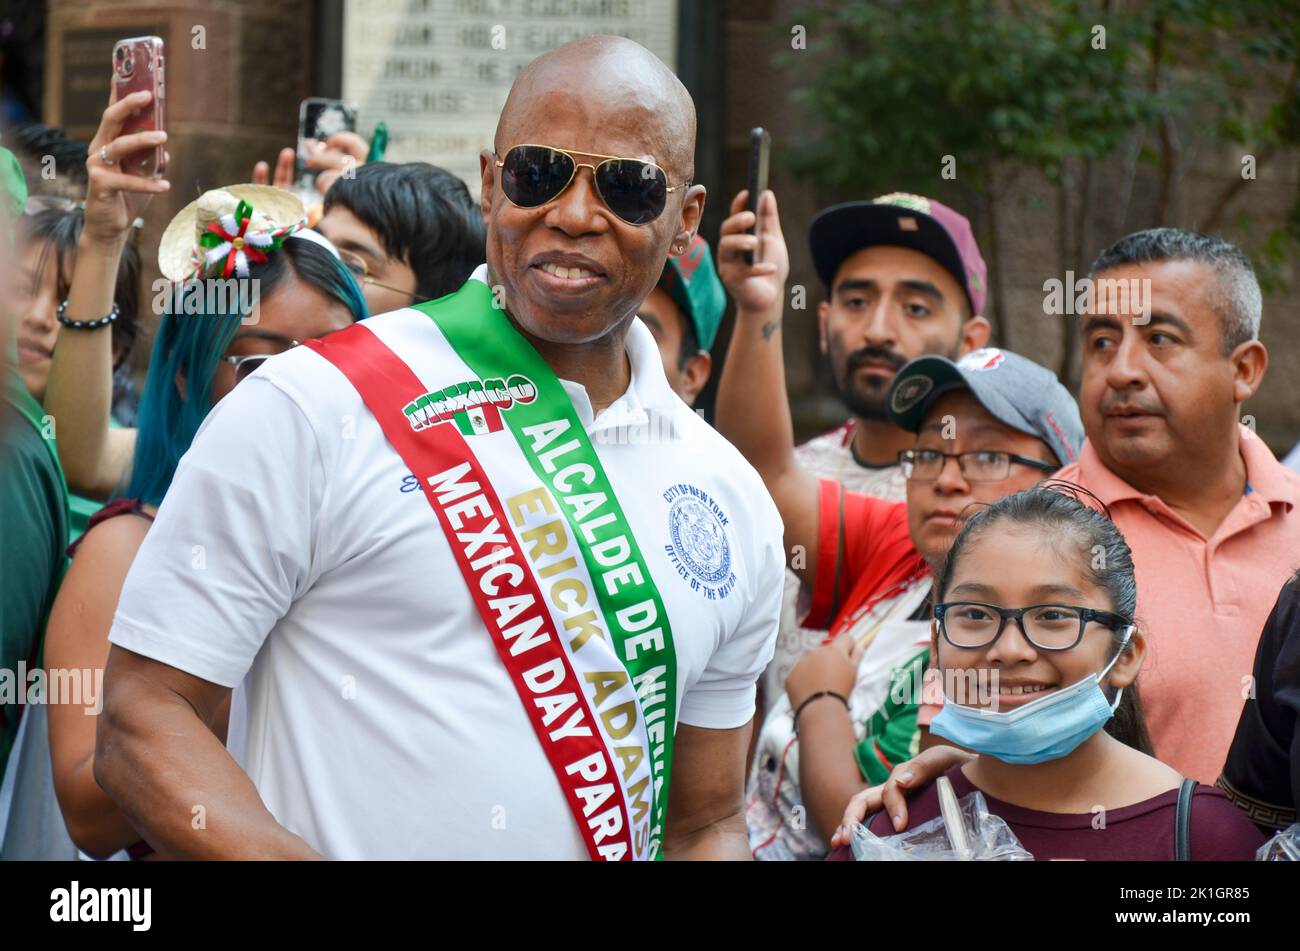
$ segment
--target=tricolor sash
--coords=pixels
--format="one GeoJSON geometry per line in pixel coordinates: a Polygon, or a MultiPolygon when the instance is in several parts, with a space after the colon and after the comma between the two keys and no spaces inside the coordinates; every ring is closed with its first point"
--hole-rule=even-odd
{"type": "Polygon", "coordinates": [[[363,322],[308,345],[346,375],[422,489],[444,533],[472,598],[559,781],[592,859],[661,859],[676,714],[676,666],[669,618],[644,558],[592,444],[556,374],[496,306],[487,285],[472,279],[455,294],[414,308],[432,319],[421,331],[421,351],[439,371],[439,379],[424,380],[363,322]]]}

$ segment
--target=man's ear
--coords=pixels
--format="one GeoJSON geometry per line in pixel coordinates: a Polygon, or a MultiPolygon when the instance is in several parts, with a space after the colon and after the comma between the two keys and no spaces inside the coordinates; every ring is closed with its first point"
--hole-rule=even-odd
{"type": "Polygon", "coordinates": [[[1233,398],[1240,405],[1256,393],[1262,381],[1268,365],[1268,355],[1266,347],[1259,340],[1251,340],[1238,345],[1230,356],[1233,367],[1234,379],[1233,398]]]}
{"type": "Polygon", "coordinates": [[[1146,654],[1146,638],[1141,628],[1136,627],[1125,649],[1112,667],[1108,676],[1108,683],[1115,687],[1129,687],[1135,682],[1146,654]]]}
{"type": "Polygon", "coordinates": [[[680,374],[680,396],[688,406],[694,406],[695,400],[707,383],[711,374],[712,361],[710,353],[705,350],[699,350],[696,354],[688,359],[680,374]]]}
{"type": "Polygon", "coordinates": [[[481,181],[481,192],[480,207],[485,221],[489,219],[492,204],[495,179],[496,158],[493,150],[485,149],[480,153],[481,181]]]}
{"type": "Polygon", "coordinates": [[[830,310],[830,303],[824,300],[819,303],[818,308],[819,348],[822,354],[828,353],[828,322],[830,310]]]}
{"type": "Polygon", "coordinates": [[[680,255],[688,248],[698,231],[706,199],[706,188],[701,185],[692,185],[687,191],[684,198],[679,227],[673,237],[669,251],[670,256],[680,255]]]}
{"type": "Polygon", "coordinates": [[[981,349],[987,346],[991,337],[991,326],[988,320],[982,316],[975,316],[965,321],[962,330],[962,355],[981,349]]]}

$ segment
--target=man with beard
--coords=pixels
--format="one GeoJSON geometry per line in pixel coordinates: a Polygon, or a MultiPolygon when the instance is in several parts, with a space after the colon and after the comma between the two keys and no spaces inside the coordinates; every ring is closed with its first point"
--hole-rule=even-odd
{"type": "MultiPolygon", "coordinates": [[[[898,464],[898,453],[913,447],[914,435],[894,425],[888,412],[887,395],[897,370],[916,357],[932,353],[953,359],[987,344],[991,330],[982,313],[986,300],[986,268],[967,218],[937,201],[913,194],[893,193],[868,201],[848,202],[824,210],[813,220],[809,236],[810,250],[826,296],[818,305],[819,346],[828,359],[834,388],[853,415],[847,423],[794,449],[798,463],[816,477],[839,481],[845,489],[899,501],[905,497],[905,483],[898,464]]],[[[760,684],[761,713],[770,699],[783,695],[785,678],[806,651],[820,642],[823,633],[802,628],[797,621],[798,578],[787,570],[780,631],[774,657],[760,684]]]]}
{"type": "Polygon", "coordinates": [[[808,244],[826,296],[818,307],[820,350],[828,356],[833,384],[853,417],[843,426],[797,448],[800,462],[821,477],[838,479],[849,489],[900,500],[905,494],[897,453],[912,447],[913,435],[893,425],[886,400],[897,369],[918,356],[933,354],[953,359],[987,344],[991,328],[982,313],[986,300],[986,268],[967,218],[931,198],[897,192],[869,201],[848,202],[825,209],[812,221],[808,244]]]}

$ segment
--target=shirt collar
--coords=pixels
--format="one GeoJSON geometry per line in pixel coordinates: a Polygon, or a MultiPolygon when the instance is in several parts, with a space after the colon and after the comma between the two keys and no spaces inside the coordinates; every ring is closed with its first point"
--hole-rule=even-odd
{"type": "Polygon", "coordinates": [[[1291,509],[1300,499],[1300,494],[1293,483],[1288,469],[1279,462],[1261,438],[1247,427],[1239,425],[1239,445],[1247,473],[1247,481],[1254,495],[1269,503],[1280,503],[1291,509]]]}
{"type": "MultiPolygon", "coordinates": [[[[630,323],[625,344],[631,367],[631,379],[628,389],[595,419],[587,391],[582,384],[560,378],[560,383],[569,397],[581,422],[589,432],[619,427],[642,427],[650,425],[652,416],[656,416],[671,425],[679,406],[683,405],[667,382],[659,349],[650,330],[638,319],[630,323]]],[[[488,285],[487,266],[485,262],[475,269],[469,278],[488,285]]]]}
{"type": "MultiPolygon", "coordinates": [[[[1239,450],[1246,468],[1246,481],[1251,488],[1251,493],[1266,503],[1280,503],[1289,510],[1300,500],[1300,496],[1288,475],[1288,471],[1276,459],[1263,441],[1249,428],[1239,424],[1239,450]]],[[[1134,488],[1106,467],[1095,450],[1089,437],[1084,443],[1079,462],[1082,481],[1107,507],[1121,500],[1142,500],[1156,498],[1134,488]]]]}

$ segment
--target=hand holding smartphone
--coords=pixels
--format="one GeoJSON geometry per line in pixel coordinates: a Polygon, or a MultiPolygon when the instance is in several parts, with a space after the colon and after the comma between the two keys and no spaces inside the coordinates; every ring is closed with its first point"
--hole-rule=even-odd
{"type": "MultiPolygon", "coordinates": [[[[760,250],[762,235],[758,219],[758,206],[761,195],[768,187],[769,160],[771,139],[770,134],[760,126],[751,130],[751,149],[750,153],[747,209],[755,214],[756,222],[750,232],[758,237],[760,250]]],[[[753,252],[746,251],[744,255],[746,263],[752,265],[761,255],[756,256],[753,252]]]]}
{"type": "MultiPolygon", "coordinates": [[[[120,40],[113,48],[113,103],[137,92],[148,91],[153,94],[148,105],[130,114],[123,123],[119,136],[146,131],[160,131],[164,129],[165,65],[162,39],[156,36],[144,36],[120,40]]],[[[134,152],[121,158],[119,165],[121,172],[147,178],[159,178],[166,170],[166,152],[163,145],[134,152]]]]}
{"type": "Polygon", "coordinates": [[[356,107],[351,103],[342,100],[312,97],[301,101],[295,179],[297,191],[309,206],[320,201],[320,195],[317,188],[317,179],[325,168],[311,166],[310,162],[314,155],[331,137],[343,132],[355,132],[357,117],[356,107]]]}

